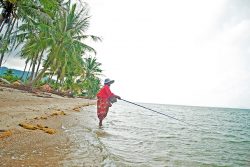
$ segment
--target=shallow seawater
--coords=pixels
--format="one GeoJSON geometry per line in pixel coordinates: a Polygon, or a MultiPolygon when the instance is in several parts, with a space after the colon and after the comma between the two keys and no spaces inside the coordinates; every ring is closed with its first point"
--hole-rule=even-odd
{"type": "Polygon", "coordinates": [[[230,166],[235,167],[250,166],[250,110],[200,107],[180,106],[156,104],[140,104],[142,105],[182,120],[190,124],[186,124],[178,121],[139,107],[123,102],[117,102],[112,107],[103,123],[104,125],[100,130],[98,127],[98,121],[96,117],[96,106],[85,107],[82,112],[77,113],[77,123],[65,128],[65,132],[71,137],[72,143],[70,154],[66,155],[65,161],[63,162],[64,166],[136,166],[140,167],[163,166],[230,166]]]}

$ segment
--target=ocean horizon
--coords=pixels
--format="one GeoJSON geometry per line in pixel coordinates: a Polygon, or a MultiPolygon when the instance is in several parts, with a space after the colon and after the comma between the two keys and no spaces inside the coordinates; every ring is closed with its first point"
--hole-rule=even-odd
{"type": "Polygon", "coordinates": [[[141,104],[147,104],[158,105],[162,105],[177,106],[189,107],[193,107],[208,108],[215,108],[230,109],[238,109],[249,110],[250,108],[246,107],[238,107],[222,106],[214,106],[210,105],[212,106],[206,105],[198,105],[182,104],[172,104],[168,103],[154,102],[134,102],[132,103],[141,104]]]}

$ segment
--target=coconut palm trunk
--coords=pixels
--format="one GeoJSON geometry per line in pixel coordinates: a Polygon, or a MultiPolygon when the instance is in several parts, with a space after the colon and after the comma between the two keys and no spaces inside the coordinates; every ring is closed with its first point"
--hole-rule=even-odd
{"type": "Polygon", "coordinates": [[[48,66],[45,66],[43,69],[32,82],[30,82],[29,86],[32,86],[38,81],[42,78],[45,72],[48,68],[48,66]]]}
{"type": "Polygon", "coordinates": [[[32,65],[32,68],[30,77],[29,81],[31,82],[33,80],[35,71],[36,63],[37,65],[38,53],[34,58],[32,65]]]}
{"type": "Polygon", "coordinates": [[[4,34],[3,39],[0,41],[3,43],[0,43],[1,45],[0,44],[1,48],[4,48],[4,51],[2,51],[0,59],[0,68],[2,65],[3,60],[5,53],[6,49],[7,51],[6,47],[7,47],[5,43],[7,42],[5,40],[9,33],[9,29],[10,30],[12,26],[11,25],[12,20],[11,20],[8,25],[7,29],[4,34]]]}
{"type": "Polygon", "coordinates": [[[0,33],[2,31],[3,27],[3,25],[4,19],[2,15],[0,15],[0,33]]]}
{"type": "Polygon", "coordinates": [[[30,64],[30,65],[27,76],[26,77],[26,81],[27,79],[30,74],[30,70],[32,66],[32,60],[30,64]]]}
{"type": "Polygon", "coordinates": [[[25,67],[23,71],[22,76],[20,77],[21,81],[23,78],[27,67],[28,61],[26,59],[25,63],[25,67]]]}
{"type": "MultiPolygon", "coordinates": [[[[8,27],[6,31],[2,40],[2,41],[6,42],[4,40],[6,39],[9,39],[12,31],[14,27],[16,20],[16,18],[12,19],[11,19],[8,25],[8,27]]],[[[6,47],[4,50],[1,55],[0,62],[0,68],[2,65],[3,59],[5,54],[5,50],[6,51],[8,46],[2,46],[0,45],[2,47],[6,47]]],[[[7,40],[8,44],[10,42],[7,40]]]]}
{"type": "Polygon", "coordinates": [[[41,62],[43,55],[44,50],[43,50],[40,55],[38,62],[37,68],[35,73],[35,77],[37,77],[38,73],[41,63],[41,62]]]}

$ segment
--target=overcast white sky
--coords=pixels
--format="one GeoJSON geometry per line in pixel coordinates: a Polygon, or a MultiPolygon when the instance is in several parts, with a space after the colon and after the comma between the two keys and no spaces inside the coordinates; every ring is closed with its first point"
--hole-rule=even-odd
{"type": "MultiPolygon", "coordinates": [[[[229,107],[250,108],[250,0],[244,0],[130,0],[87,0],[90,6],[91,22],[89,33],[103,37],[103,42],[93,45],[97,51],[97,58],[103,65],[104,72],[105,76],[115,80],[115,84],[112,85],[111,90],[125,99],[137,102],[144,102],[188,105],[229,107]]],[[[6,65],[13,65],[12,61],[8,61],[6,65]]]]}

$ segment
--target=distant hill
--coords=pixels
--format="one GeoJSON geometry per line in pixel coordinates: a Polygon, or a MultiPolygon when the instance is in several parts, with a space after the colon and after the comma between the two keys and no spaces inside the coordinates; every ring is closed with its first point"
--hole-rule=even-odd
{"type": "MultiPolygon", "coordinates": [[[[14,75],[18,77],[21,77],[23,73],[23,71],[14,69],[10,69],[12,70],[14,75]]],[[[10,68],[4,67],[0,67],[0,76],[4,75],[4,73],[10,68]]],[[[28,74],[28,72],[25,72],[24,76],[25,78],[28,74]]]]}

